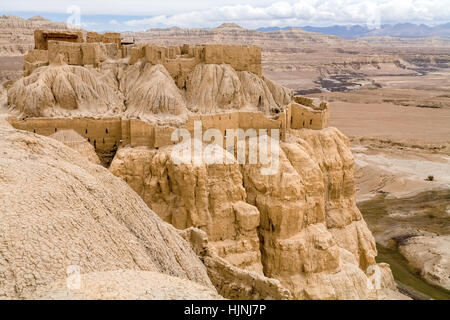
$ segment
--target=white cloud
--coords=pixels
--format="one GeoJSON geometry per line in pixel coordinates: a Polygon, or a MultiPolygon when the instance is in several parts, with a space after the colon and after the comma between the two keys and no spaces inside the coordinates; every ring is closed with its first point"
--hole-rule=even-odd
{"type": "Polygon", "coordinates": [[[420,22],[437,20],[441,21],[450,20],[450,6],[446,4],[448,0],[374,0],[370,1],[350,0],[327,0],[323,1],[311,0],[303,0],[294,2],[278,1],[266,6],[253,6],[248,4],[244,5],[222,6],[199,10],[189,11],[170,15],[164,14],[142,19],[129,20],[125,24],[131,27],[163,27],[168,26],[191,27],[213,27],[223,22],[235,22],[247,27],[257,27],[271,25],[285,26],[310,24],[315,25],[344,24],[354,23],[363,24],[373,23],[374,17],[379,17],[382,23],[387,23],[409,21],[416,21],[420,22]]]}
{"type": "Polygon", "coordinates": [[[33,11],[37,13],[66,13],[66,8],[72,5],[80,6],[82,18],[91,15],[117,15],[125,18],[110,17],[103,21],[108,25],[113,25],[117,22],[122,26],[132,29],[144,29],[154,27],[168,27],[172,26],[187,27],[214,27],[223,22],[235,22],[245,27],[278,26],[324,25],[339,24],[362,24],[371,23],[379,17],[382,23],[409,22],[450,22],[450,9],[449,0],[309,0],[192,0],[188,1],[172,0],[130,0],[126,1],[118,0],[67,0],[51,1],[41,0],[38,7],[33,0],[14,1],[3,1],[0,5],[0,12],[33,11]],[[124,16],[134,16],[129,18],[124,16]]]}

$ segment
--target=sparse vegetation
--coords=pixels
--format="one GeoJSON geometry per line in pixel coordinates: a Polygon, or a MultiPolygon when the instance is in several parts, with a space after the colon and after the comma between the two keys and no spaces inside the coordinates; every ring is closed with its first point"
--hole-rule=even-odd
{"type": "Polygon", "coordinates": [[[427,179],[425,180],[430,181],[434,181],[434,176],[432,175],[428,175],[427,179]]]}

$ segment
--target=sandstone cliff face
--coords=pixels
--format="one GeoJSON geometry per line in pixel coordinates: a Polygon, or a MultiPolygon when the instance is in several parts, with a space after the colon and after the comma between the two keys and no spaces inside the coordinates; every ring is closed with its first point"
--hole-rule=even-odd
{"type": "Polygon", "coordinates": [[[379,291],[368,286],[369,268],[375,266],[376,249],[374,240],[355,204],[355,196],[353,176],[353,160],[347,138],[334,128],[320,130],[294,130],[286,142],[280,144],[280,169],[273,175],[261,175],[261,165],[175,165],[170,156],[171,146],[156,150],[141,148],[126,148],[119,150],[110,168],[114,174],[124,179],[144,200],[151,208],[165,220],[182,229],[192,226],[200,228],[208,234],[210,248],[213,252],[235,266],[249,270],[258,270],[267,277],[278,279],[291,293],[294,299],[361,299],[384,298],[397,291],[390,270],[384,265],[378,266],[383,281],[379,291]]]}
{"type": "Polygon", "coordinates": [[[246,193],[242,183],[242,175],[237,164],[225,165],[209,165],[205,164],[197,165],[175,165],[171,156],[172,147],[165,147],[158,150],[141,147],[119,149],[110,167],[111,172],[125,180],[162,219],[172,224],[179,229],[183,229],[193,226],[206,232],[216,254],[238,267],[263,274],[259,248],[259,241],[256,230],[259,223],[259,213],[257,209],[245,202],[246,193]]]}
{"type": "Polygon", "coordinates": [[[282,286],[279,280],[267,277],[258,272],[246,270],[235,266],[226,260],[218,256],[214,246],[209,244],[207,235],[203,230],[191,227],[180,231],[180,235],[191,244],[192,248],[204,263],[207,269],[208,275],[219,293],[219,294],[228,299],[249,300],[283,300],[292,299],[292,296],[288,290],[282,286]]]}
{"type": "MultiPolygon", "coordinates": [[[[214,291],[203,265],[186,241],[181,238],[172,226],[161,221],[145,204],[140,197],[121,180],[115,177],[104,168],[90,163],[77,152],[57,141],[30,133],[16,130],[0,120],[0,203],[2,207],[0,214],[0,298],[21,298],[33,296],[37,289],[67,279],[66,268],[71,265],[78,265],[82,274],[94,272],[114,272],[118,270],[152,271],[192,281],[214,291]]],[[[105,297],[101,295],[88,295],[88,297],[105,297]]]]}
{"type": "Polygon", "coordinates": [[[291,136],[287,143],[281,143],[280,168],[277,174],[270,176],[262,176],[258,167],[248,166],[244,169],[244,184],[248,193],[248,201],[259,209],[261,216],[260,233],[262,237],[262,255],[264,271],[267,276],[277,278],[299,299],[368,299],[372,294],[366,285],[367,279],[365,272],[368,266],[375,264],[375,242],[355,205],[353,177],[353,159],[348,148],[348,141],[336,130],[331,128],[320,131],[302,130],[294,132],[305,139],[291,136]]]}

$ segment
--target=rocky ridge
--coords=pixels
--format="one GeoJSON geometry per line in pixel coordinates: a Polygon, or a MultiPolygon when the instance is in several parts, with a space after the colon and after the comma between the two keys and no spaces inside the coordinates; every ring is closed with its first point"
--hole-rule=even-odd
{"type": "MultiPolygon", "coordinates": [[[[117,287],[138,286],[142,288],[141,278],[149,279],[145,272],[157,272],[159,281],[167,277],[168,288],[176,289],[184,279],[196,283],[189,285],[194,289],[189,294],[195,297],[195,292],[209,292],[209,297],[218,297],[207,275],[206,269],[189,245],[172,226],[161,221],[146,205],[139,196],[121,180],[115,177],[103,167],[91,163],[79,153],[53,139],[14,129],[0,119],[0,202],[3,208],[0,221],[0,297],[10,299],[31,298],[41,288],[66,279],[68,266],[79,266],[81,274],[104,273],[128,270],[128,274],[139,275],[132,284],[118,283],[117,287]],[[175,277],[179,280],[170,279],[166,276],[175,277]]],[[[88,297],[108,297],[100,291],[88,297]]],[[[122,280],[130,280],[126,273],[122,280]]],[[[136,290],[133,297],[140,295],[136,290]]]]}
{"type": "Polygon", "coordinates": [[[295,299],[368,299],[398,296],[389,266],[375,264],[376,251],[375,241],[356,206],[353,175],[353,160],[347,138],[334,128],[319,131],[303,129],[288,137],[288,141],[280,144],[280,170],[273,176],[261,175],[259,165],[207,165],[175,165],[170,157],[172,147],[164,147],[157,150],[145,148],[121,148],[110,166],[111,172],[125,180],[161,218],[181,229],[196,227],[208,234],[208,251],[238,268],[258,273],[262,276],[279,280],[295,299]],[[370,289],[367,284],[370,268],[378,268],[384,282],[378,291],[370,289]]]}

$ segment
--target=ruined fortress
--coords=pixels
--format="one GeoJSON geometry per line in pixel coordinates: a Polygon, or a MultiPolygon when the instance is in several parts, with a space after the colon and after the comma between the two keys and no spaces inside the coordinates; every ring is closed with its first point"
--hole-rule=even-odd
{"type": "MultiPolygon", "coordinates": [[[[29,75],[37,68],[51,64],[59,59],[70,65],[97,67],[104,61],[121,59],[130,65],[143,61],[153,65],[162,64],[170,74],[178,88],[184,88],[196,65],[201,64],[227,64],[237,71],[247,71],[261,77],[261,49],[256,46],[230,45],[199,45],[192,47],[188,45],[163,47],[147,44],[123,44],[119,33],[111,33],[99,34],[95,32],[89,32],[85,35],[79,31],[52,31],[35,30],[35,49],[28,52],[25,57],[24,76],[29,75]]],[[[176,127],[159,125],[140,120],[121,116],[105,118],[73,117],[69,118],[39,117],[17,119],[12,117],[9,121],[14,127],[47,136],[61,130],[72,129],[88,140],[98,151],[107,152],[122,145],[145,146],[156,148],[172,144],[171,136],[176,127]]],[[[235,111],[214,114],[188,115],[188,119],[182,127],[192,131],[194,120],[202,120],[203,130],[214,128],[221,130],[225,136],[225,129],[280,129],[281,140],[285,140],[289,130],[306,128],[319,130],[328,127],[329,118],[328,103],[318,103],[308,97],[292,96],[291,101],[281,112],[271,115],[266,115],[261,112],[235,111]]]]}
{"type": "MultiPolygon", "coordinates": [[[[300,96],[261,75],[261,53],[258,47],[209,45],[169,47],[122,42],[119,34],[105,34],[38,30],[35,34],[36,47],[25,56],[24,77],[6,85],[9,121],[12,126],[35,134],[13,129],[0,120],[0,173],[0,200],[5,206],[2,230],[5,263],[0,263],[0,296],[16,298],[43,297],[40,291],[62,280],[62,288],[68,288],[62,275],[67,274],[67,265],[79,266],[83,276],[83,288],[95,290],[89,298],[102,299],[106,291],[121,299],[127,291],[135,297],[147,298],[140,289],[155,292],[144,280],[155,282],[155,272],[180,278],[174,292],[185,290],[192,298],[196,291],[185,284],[193,281],[214,293],[228,299],[374,299],[396,294],[396,286],[388,264],[376,264],[376,243],[356,204],[353,161],[347,137],[334,128],[328,128],[329,108],[327,103],[300,96]],[[173,145],[172,136],[185,138],[188,134],[173,135],[177,127],[192,132],[201,120],[202,130],[216,129],[213,139],[227,139],[228,129],[251,130],[264,136],[278,129],[284,142],[270,145],[271,160],[270,167],[278,168],[266,176],[264,160],[253,164],[249,142],[249,161],[239,162],[239,147],[235,155],[225,153],[226,159],[236,159],[239,163],[196,163],[179,165],[172,152],[181,149],[173,145]],[[368,285],[376,266],[382,282],[379,290],[368,285]],[[120,278],[124,272],[141,272],[148,277],[120,278]],[[85,287],[87,277],[99,282],[85,287]],[[114,279],[112,287],[102,279],[114,279]],[[109,169],[98,167],[99,162],[109,169]]],[[[59,297],[67,298],[66,292],[55,287],[59,297]]],[[[215,155],[219,147],[204,144],[212,151],[215,155]]],[[[249,134],[237,138],[242,146],[249,134]]],[[[162,290],[174,298],[165,284],[162,290]]]]}

